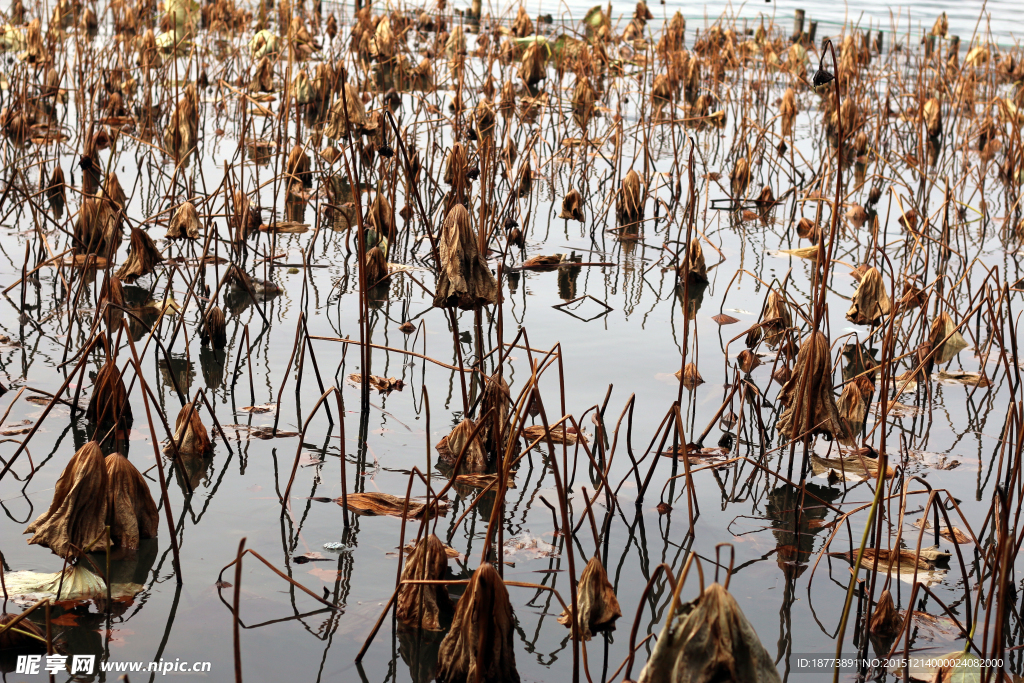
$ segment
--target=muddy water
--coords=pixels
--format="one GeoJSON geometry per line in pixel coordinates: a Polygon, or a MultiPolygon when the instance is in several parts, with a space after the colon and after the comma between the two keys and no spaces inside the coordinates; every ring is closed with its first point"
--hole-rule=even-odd
{"type": "MultiPolygon", "coordinates": [[[[729,392],[744,331],[758,319],[768,282],[787,279],[787,292],[802,302],[810,297],[811,262],[777,252],[800,245],[791,227],[801,215],[815,215],[792,191],[814,173],[803,163],[802,176],[767,164],[752,185],[770,184],[783,201],[766,220],[744,220],[725,207],[737,109],[729,105],[729,127],[699,130],[637,125],[636,93],[622,92],[626,135],[620,168],[646,169],[652,192],[643,240],[617,241],[608,202],[618,177],[607,145],[586,160],[552,143],[574,133],[562,117],[498,125],[533,160],[534,188],[511,212],[527,230],[527,255],[573,253],[589,264],[574,272],[516,272],[503,284],[502,335],[507,343],[523,328],[527,344],[508,350],[506,375],[514,395],[529,376],[531,360],[558,344],[562,355],[539,383],[548,417],[572,412],[592,436],[596,428],[586,411],[597,405],[611,429],[631,395],[636,403],[623,424],[609,479],[620,488],[616,506],[595,503],[597,519],[610,521],[598,548],[585,523],[572,543],[577,567],[596,550],[604,561],[625,615],[616,631],[588,642],[588,668],[593,681],[609,677],[628,654],[628,633],[645,584],[660,562],[678,568],[691,550],[703,559],[707,581],[725,580],[729,559],[716,566],[716,543],[734,544],[730,588],[783,674],[796,670],[799,657],[835,653],[834,635],[850,574],[846,561],[816,556],[830,530],[795,520],[796,491],[748,464],[699,473],[695,534],[688,538],[688,504],[681,488],[666,481],[679,471],[664,457],[642,502],[625,453],[627,420],[635,457],[642,455],[677,394],[685,312],[666,250],[678,250],[688,183],[683,160],[687,133],[697,142],[698,226],[705,240],[710,285],[693,295],[690,352],[706,383],[681,395],[687,434],[702,433],[729,392]],[[557,219],[561,198],[572,184],[589,198],[585,224],[557,219]],[[721,326],[712,317],[722,312],[740,321],[721,326]],[[672,505],[671,515],[657,513],[660,500],[672,505]],[[538,130],[547,142],[527,143],[538,130]]],[[[233,559],[240,539],[290,577],[338,606],[331,611],[285,583],[248,555],[241,583],[242,661],[246,681],[430,681],[438,641],[402,635],[387,620],[360,666],[352,661],[394,589],[401,521],[391,517],[358,517],[344,530],[340,506],[314,499],[340,497],[341,456],[346,460],[349,491],[405,492],[412,467],[431,472],[437,488],[446,480],[433,447],[464,415],[459,374],[417,357],[376,349],[371,356],[371,373],[404,380],[403,391],[372,397],[368,413],[359,409],[359,389],[346,378],[360,371],[358,350],[333,341],[313,341],[320,380],[343,390],[344,443],[335,404],[309,421],[304,438],[253,439],[250,428],[274,425],[275,413],[248,413],[241,408],[280,400],[279,428],[299,432],[321,392],[309,355],[288,370],[300,313],[313,337],[358,338],[356,266],[341,234],[324,225],[319,232],[260,239],[247,261],[251,273],[275,281],[281,294],[256,303],[240,292],[226,293],[229,345],[223,355],[200,347],[195,303],[182,312],[190,324],[164,357],[151,345],[143,367],[164,412],[172,419],[180,405],[170,373],[185,392],[207,391],[227,439],[215,438],[214,456],[193,474],[191,495],[180,479],[169,481],[184,582],[176,585],[163,518],[159,538],[146,542],[129,570],[146,589],[105,623],[103,614],[80,614],[67,635],[69,651],[115,661],[211,661],[211,680],[232,679],[231,589],[217,590],[219,570],[233,559]],[[279,502],[296,459],[299,464],[288,507],[279,502]],[[283,254],[271,270],[264,256],[283,254]]],[[[994,461],[1009,395],[1005,376],[990,358],[994,386],[982,389],[938,382],[900,400],[911,408],[889,425],[888,442],[901,444],[907,472],[954,493],[968,519],[980,524],[992,495],[994,461]]],[[[55,269],[43,268],[25,290],[25,313],[40,326],[20,321],[21,290],[10,291],[1,319],[4,384],[55,392],[64,380],[65,345],[83,342],[100,280],[86,290],[80,309],[85,327],[46,320],[67,298],[55,269]]],[[[59,571],[62,562],[43,548],[24,545],[21,530],[49,504],[54,482],[73,451],[92,436],[88,425],[58,405],[30,442],[31,464],[24,458],[0,487],[5,517],[0,527],[5,570],[59,571]]],[[[551,585],[568,600],[568,549],[540,498],[557,499],[548,455],[537,449],[522,461],[504,513],[505,579],[551,585]]],[[[370,310],[371,343],[419,352],[451,366],[499,343],[497,313],[458,315],[459,355],[453,349],[453,331],[422,288],[401,275],[370,310]],[[413,336],[397,330],[408,319],[419,327],[413,336]]],[[[201,162],[186,171],[188,188],[171,187],[169,165],[140,146],[119,150],[114,165],[131,199],[128,216],[140,222],[172,205],[168,197],[212,192],[223,180],[224,161],[237,164],[239,111],[212,112],[208,103],[201,162]]],[[[512,587],[517,665],[524,681],[564,681],[570,677],[573,647],[550,593],[512,587]]],[[[762,440],[749,417],[712,426],[708,446],[735,431],[734,455],[765,457],[769,469],[786,472],[790,455],[773,433],[779,409],[770,353],[748,377],[769,402],[761,414],[771,436],[762,440]]],[[[847,227],[837,248],[826,323],[832,340],[868,332],[844,319],[856,282],[847,272],[869,255],[871,234],[847,227]]],[[[437,522],[436,533],[462,555],[450,563],[454,579],[467,578],[480,560],[489,507],[473,511],[455,528],[473,491],[453,491],[451,511],[437,522]]],[[[968,259],[995,266],[1011,284],[1021,276],[995,225],[970,212],[957,246],[968,259]]],[[[34,223],[24,208],[9,215],[3,226],[0,284],[16,281],[34,223]]],[[[440,180],[441,155],[451,139],[413,123],[427,112],[408,95],[397,115],[417,141],[427,169],[440,180]]],[[[139,392],[133,394],[135,421],[124,448],[158,494],[154,450],[139,392]]],[[[234,175],[266,211],[284,205],[271,168],[248,162],[234,175]]],[[[797,121],[795,151],[808,161],[827,154],[811,94],[797,121]]],[[[129,290],[134,299],[186,298],[185,273],[165,268],[129,290]]],[[[834,505],[852,508],[874,497],[870,485],[814,479],[811,491],[834,505]]],[[[895,203],[881,202],[879,241],[895,261],[907,241],[895,203]]],[[[670,592],[660,578],[642,608],[638,639],[659,631],[670,592]]],[[[569,462],[575,519],[584,520],[583,489],[592,492],[598,480],[582,453],[569,462]]],[[[963,333],[970,345],[951,366],[975,372],[991,331],[972,323],[963,333]]],[[[963,578],[956,563],[933,589],[946,604],[960,610],[963,578]]],[[[957,648],[948,623],[915,632],[914,647],[957,648]]],[[[5,426],[38,419],[43,407],[21,399],[12,409],[5,426]]],[[[422,269],[428,243],[403,244],[405,263],[422,269]]],[[[951,309],[967,311],[968,287],[947,291],[951,309]]],[[[943,191],[929,181],[916,201],[937,206],[943,191]]],[[[848,178],[849,202],[864,203],[869,188],[848,178]]],[[[66,149],[59,158],[73,185],[77,155],[66,149]]],[[[451,94],[440,90],[424,99],[445,112],[451,94]]],[[[1002,216],[1001,192],[987,194],[990,216],[1002,216]]],[[[926,283],[935,276],[935,266],[921,263],[918,273],[926,283]]],[[[893,593],[905,600],[909,585],[893,580],[893,593]]],[[[434,276],[426,269],[411,271],[431,288],[434,276]]],[[[216,283],[224,266],[209,266],[206,281],[216,283]]],[[[866,517],[853,517],[852,538],[857,540],[866,517]]],[[[271,139],[271,127],[256,119],[256,134],[271,139]]],[[[849,535],[843,530],[833,550],[849,549],[849,535]]],[[[639,652],[634,678],[649,653],[650,641],[639,652]]],[[[317,208],[309,206],[302,220],[315,224],[317,208]]],[[[820,674],[791,674],[793,680],[820,680],[820,674]]],[[[831,446],[820,439],[813,447],[824,456],[831,446]]],[[[1009,5],[988,4],[994,16],[1009,5]]],[[[879,163],[865,173],[888,173],[879,163]]],[[[158,242],[173,255],[182,248],[158,242]]]]}

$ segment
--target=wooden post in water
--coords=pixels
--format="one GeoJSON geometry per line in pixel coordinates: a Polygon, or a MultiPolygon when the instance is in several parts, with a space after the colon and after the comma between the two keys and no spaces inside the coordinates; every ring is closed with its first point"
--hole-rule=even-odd
{"type": "Polygon", "coordinates": [[[875,36],[875,49],[880,55],[883,51],[884,39],[884,34],[882,30],[878,30],[875,36]]]}
{"type": "Polygon", "coordinates": [[[794,16],[794,26],[792,38],[791,38],[793,42],[797,42],[801,41],[804,31],[804,27],[805,11],[801,9],[796,9],[794,16]]]}
{"type": "Polygon", "coordinates": [[[813,45],[815,41],[818,25],[818,21],[810,21],[809,26],[807,40],[808,45],[813,45]]]}

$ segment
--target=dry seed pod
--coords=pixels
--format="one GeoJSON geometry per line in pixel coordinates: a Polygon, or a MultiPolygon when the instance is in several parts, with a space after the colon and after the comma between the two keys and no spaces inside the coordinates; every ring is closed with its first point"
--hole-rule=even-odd
{"type": "MultiPolygon", "coordinates": [[[[443,630],[441,623],[442,615],[452,613],[453,606],[445,586],[425,584],[401,584],[397,597],[397,619],[405,627],[436,631],[443,630]]],[[[425,538],[420,539],[405,561],[401,576],[401,581],[420,580],[440,581],[444,579],[448,564],[448,560],[444,545],[437,536],[431,534],[425,538]]]]}
{"type": "Polygon", "coordinates": [[[685,278],[691,283],[708,283],[707,271],[705,258],[698,238],[693,238],[690,243],[688,249],[688,263],[682,263],[678,266],[680,278],[685,278]]]}
{"type": "Polygon", "coordinates": [[[477,134],[481,139],[492,135],[495,124],[495,109],[493,103],[485,96],[478,104],[474,112],[477,134]]]}
{"type": "Polygon", "coordinates": [[[97,303],[97,312],[102,318],[107,328],[107,333],[112,336],[116,330],[120,328],[123,317],[124,296],[122,285],[116,277],[111,277],[108,269],[104,273],[104,278],[99,293],[97,303]]]}
{"type": "Polygon", "coordinates": [[[491,453],[497,455],[501,453],[504,445],[506,426],[511,403],[510,391],[507,382],[495,373],[487,379],[482,394],[479,415],[484,416],[490,413],[479,432],[481,439],[491,453]]]}
{"type": "Polygon", "coordinates": [[[627,225],[637,223],[643,220],[645,200],[643,183],[635,170],[630,169],[623,180],[616,198],[616,212],[620,225],[627,225]]]}
{"type": "Polygon", "coordinates": [[[208,344],[212,344],[213,348],[219,350],[225,348],[227,343],[226,324],[225,316],[222,310],[219,306],[214,306],[205,317],[201,333],[201,342],[204,346],[208,344]]]}
{"type": "Polygon", "coordinates": [[[233,194],[233,209],[230,219],[233,240],[238,243],[242,242],[252,234],[258,233],[261,221],[259,211],[252,208],[248,196],[240,190],[236,190],[233,194]]]}
{"type": "Polygon", "coordinates": [[[780,433],[788,439],[794,439],[808,433],[826,433],[837,439],[847,439],[847,429],[836,406],[833,390],[829,344],[823,333],[814,331],[802,342],[797,355],[795,371],[780,391],[779,400],[786,408],[781,415],[777,426],[780,433]]]}
{"type": "Polygon", "coordinates": [[[870,629],[871,634],[881,638],[888,639],[893,638],[903,631],[903,618],[895,606],[893,599],[889,590],[883,590],[871,618],[870,629]]]}
{"type": "Polygon", "coordinates": [[[454,466],[464,448],[465,452],[458,472],[453,473],[453,476],[485,472],[487,465],[486,455],[479,431],[473,441],[469,442],[470,437],[476,429],[476,425],[472,419],[464,418],[450,433],[441,439],[436,446],[438,453],[450,466],[454,466]]]}
{"type": "Polygon", "coordinates": [[[573,92],[571,103],[574,120],[581,129],[585,130],[594,112],[596,101],[596,96],[592,87],[589,81],[586,77],[578,77],[573,92]]]}
{"type": "Polygon", "coordinates": [[[861,205],[853,205],[845,214],[846,218],[850,221],[853,226],[858,229],[862,227],[867,221],[869,216],[866,210],[861,205]]]}
{"type": "Polygon", "coordinates": [[[782,683],[773,661],[734,598],[719,583],[713,583],[695,600],[680,607],[664,625],[649,660],[640,674],[639,683],[734,681],[746,683],[782,683]]]}
{"type": "Polygon", "coordinates": [[[873,267],[866,270],[861,279],[850,308],[845,317],[854,324],[863,325],[874,325],[883,317],[891,313],[891,302],[885,288],[885,284],[879,271],[873,267]]]}
{"type": "Polygon", "coordinates": [[[781,339],[787,329],[792,326],[792,318],[783,293],[773,289],[767,296],[762,322],[762,326],[764,330],[766,343],[773,348],[781,339]]]}
{"type": "Polygon", "coordinates": [[[455,204],[449,211],[442,225],[439,243],[441,270],[438,278],[437,289],[433,304],[437,307],[455,306],[467,310],[494,303],[497,297],[497,284],[485,261],[478,251],[477,238],[472,228],[470,215],[463,204],[455,204]]]}
{"type": "Polygon", "coordinates": [[[343,96],[338,98],[330,110],[327,125],[324,131],[328,138],[335,140],[346,137],[352,132],[361,133],[359,132],[369,133],[376,129],[376,122],[367,117],[363,103],[358,92],[352,85],[345,83],[343,87],[343,96]]]}
{"type": "Polygon", "coordinates": [[[501,114],[507,119],[515,113],[516,107],[516,98],[515,87],[511,81],[505,81],[502,85],[500,93],[500,97],[498,107],[501,114]]]}
{"type": "Polygon", "coordinates": [[[308,188],[312,187],[312,182],[311,161],[309,156],[300,145],[295,145],[290,152],[287,161],[286,174],[301,182],[304,187],[308,188]]]}
{"type": "Polygon", "coordinates": [[[154,272],[156,265],[162,262],[163,258],[151,237],[141,229],[132,227],[131,231],[129,252],[128,257],[116,274],[117,278],[130,284],[134,282],[140,277],[154,272]]]}
{"type": "Polygon", "coordinates": [[[374,246],[366,252],[364,272],[367,286],[372,287],[386,283],[389,277],[389,270],[386,257],[380,247],[374,246]]]}
{"type": "Polygon", "coordinates": [[[730,174],[730,188],[734,199],[742,198],[745,194],[750,181],[751,176],[748,159],[745,156],[738,158],[730,174]]]}
{"type": "Polygon", "coordinates": [[[54,169],[49,181],[46,192],[48,201],[52,208],[62,207],[66,204],[65,179],[64,172],[58,163],[54,169]]]}
{"type": "Polygon", "coordinates": [[[562,200],[561,211],[558,217],[567,220],[575,220],[581,222],[585,222],[582,205],[582,198],[578,190],[572,188],[562,200]]]}
{"type": "Polygon", "coordinates": [[[516,17],[512,25],[512,34],[518,37],[525,37],[533,35],[534,31],[533,24],[523,5],[519,5],[516,17]]]}
{"type": "MultiPolygon", "coordinates": [[[[613,588],[608,579],[606,571],[599,557],[595,555],[589,561],[580,578],[577,588],[577,603],[579,610],[579,630],[583,640],[590,640],[594,632],[614,629],[614,623],[622,614],[613,588]]],[[[571,628],[572,624],[571,604],[558,618],[558,622],[571,628]]]]}
{"type": "Polygon", "coordinates": [[[808,240],[813,244],[817,244],[820,239],[821,233],[820,227],[811,219],[807,217],[802,217],[798,222],[796,226],[797,234],[799,238],[808,240]]]}
{"type": "Polygon", "coordinates": [[[923,116],[927,132],[930,138],[935,139],[941,135],[942,129],[942,120],[941,105],[937,99],[933,97],[926,101],[923,108],[923,116]]]}
{"type": "Polygon", "coordinates": [[[186,201],[181,204],[173,215],[166,233],[165,238],[171,240],[175,240],[185,238],[192,240],[198,239],[201,224],[197,209],[192,202],[186,201]]]}
{"type": "Polygon", "coordinates": [[[507,589],[495,568],[489,563],[483,563],[474,573],[457,605],[451,628],[440,645],[437,674],[438,683],[471,683],[478,680],[488,683],[519,683],[520,679],[515,666],[514,639],[514,616],[507,589]]]}
{"type": "Polygon", "coordinates": [[[737,358],[738,365],[744,374],[748,374],[762,364],[759,357],[748,349],[745,349],[740,352],[737,358]]]}
{"type": "Polygon", "coordinates": [[[76,452],[62,472],[55,486],[54,496],[49,509],[28,526],[25,532],[33,534],[27,543],[40,545],[50,548],[56,555],[69,559],[78,556],[87,548],[105,547],[107,512],[108,475],[101,447],[94,441],[89,441],[76,452]]]}
{"type": "Polygon", "coordinates": [[[785,138],[792,138],[795,119],[799,111],[796,101],[795,93],[792,88],[788,88],[783,96],[780,109],[781,121],[781,135],[785,138]]]}
{"type": "Polygon", "coordinates": [[[208,433],[192,403],[187,403],[180,409],[175,422],[175,432],[173,438],[173,443],[168,443],[164,449],[164,453],[173,457],[176,451],[183,456],[205,456],[211,450],[212,446],[208,433]]]}
{"type": "MultiPolygon", "coordinates": [[[[704,382],[695,364],[691,362],[686,364],[682,372],[681,378],[685,387],[692,389],[698,386],[704,382]]],[[[680,379],[680,371],[676,371],[675,376],[680,379]]]]}
{"type": "Polygon", "coordinates": [[[119,453],[112,453],[105,460],[108,481],[107,502],[112,517],[111,536],[114,543],[120,547],[131,550],[137,549],[140,539],[157,537],[159,518],[156,504],[145,480],[135,466],[119,453]]]}
{"type": "Polygon", "coordinates": [[[115,361],[109,358],[97,374],[94,383],[93,392],[86,413],[87,419],[99,425],[108,425],[120,421],[123,426],[130,427],[132,420],[132,411],[123,379],[115,361]]]}

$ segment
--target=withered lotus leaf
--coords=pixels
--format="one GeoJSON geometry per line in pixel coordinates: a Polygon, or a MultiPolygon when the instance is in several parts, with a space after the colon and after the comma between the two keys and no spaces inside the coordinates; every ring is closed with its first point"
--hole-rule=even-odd
{"type": "Polygon", "coordinates": [[[748,159],[744,156],[737,160],[730,174],[730,188],[734,198],[742,198],[745,194],[750,181],[751,174],[748,159]]]}
{"type": "Polygon", "coordinates": [[[364,272],[367,286],[371,287],[385,283],[389,277],[389,270],[386,257],[380,247],[374,246],[366,252],[364,272]]]}
{"type": "Polygon", "coordinates": [[[455,204],[449,211],[441,229],[439,249],[441,264],[436,293],[433,304],[437,307],[455,306],[467,310],[494,303],[497,297],[497,284],[478,248],[477,239],[472,227],[469,212],[463,204],[455,204]]]}
{"type": "Polygon", "coordinates": [[[119,453],[113,453],[105,458],[108,482],[107,499],[111,514],[111,536],[114,543],[123,548],[133,550],[138,548],[140,538],[156,538],[159,521],[157,506],[146,482],[136,467],[119,453]]]}
{"type": "Polygon", "coordinates": [[[870,630],[872,634],[881,638],[893,638],[903,630],[903,619],[894,604],[890,591],[886,589],[881,594],[870,621],[870,630]]]}
{"type": "Polygon", "coordinates": [[[457,605],[451,628],[440,645],[436,678],[439,683],[473,683],[478,680],[487,683],[519,683],[520,678],[515,665],[514,640],[514,616],[507,589],[495,568],[489,563],[483,563],[475,572],[457,605]]]}
{"type": "Polygon", "coordinates": [[[792,326],[792,317],[784,295],[779,291],[774,289],[767,295],[762,322],[764,333],[764,339],[769,346],[774,348],[782,338],[786,330],[792,326]]]}
{"type": "Polygon", "coordinates": [[[480,438],[490,452],[496,455],[501,453],[506,432],[506,423],[508,418],[511,401],[510,389],[504,378],[495,373],[487,379],[482,393],[480,410],[479,415],[484,416],[490,415],[480,429],[480,438]]]}
{"type": "Polygon", "coordinates": [[[960,333],[948,312],[942,311],[933,321],[930,328],[929,341],[932,347],[938,349],[934,358],[934,364],[942,365],[949,362],[962,350],[969,345],[960,333]]]}
{"type": "Polygon", "coordinates": [[[120,307],[124,306],[123,288],[120,281],[115,277],[110,277],[110,273],[106,270],[97,303],[97,309],[100,313],[106,325],[108,334],[112,334],[120,325],[123,318],[123,313],[120,307]]]}
{"type": "Polygon", "coordinates": [[[563,199],[559,218],[584,222],[584,215],[582,205],[582,198],[578,190],[572,188],[563,199]]]}
{"type": "Polygon", "coordinates": [[[140,277],[154,272],[155,266],[163,261],[163,257],[160,253],[151,237],[140,228],[132,227],[131,232],[128,258],[115,275],[124,282],[133,283],[140,277]]]}
{"type": "Polygon", "coordinates": [[[173,215],[165,236],[168,239],[173,240],[185,238],[192,240],[198,239],[201,224],[197,210],[195,206],[192,202],[186,201],[179,206],[173,215]]]}
{"type": "Polygon", "coordinates": [[[676,377],[682,379],[684,386],[691,389],[703,383],[704,381],[700,374],[696,365],[692,363],[687,363],[682,372],[678,371],[675,374],[676,377]]]}
{"type": "Polygon", "coordinates": [[[643,220],[645,199],[643,195],[644,188],[639,175],[632,168],[626,175],[616,197],[616,213],[620,224],[625,225],[639,222],[643,220]]]}
{"type": "Polygon", "coordinates": [[[196,83],[190,83],[185,89],[183,95],[176,106],[165,130],[163,138],[165,148],[177,162],[181,162],[189,156],[197,144],[199,120],[199,101],[196,83]]]}
{"type": "Polygon", "coordinates": [[[781,679],[770,656],[735,600],[726,589],[717,583],[713,583],[694,601],[681,605],[672,619],[665,624],[649,660],[640,674],[639,683],[709,683],[715,681],[731,681],[747,683],[781,683],[781,679]]]}
{"type": "Polygon", "coordinates": [[[528,46],[524,52],[518,71],[520,78],[525,82],[528,87],[532,87],[541,80],[546,77],[546,67],[548,54],[546,45],[536,41],[528,46]]]}
{"type": "MultiPolygon", "coordinates": [[[[434,631],[442,631],[441,618],[444,613],[450,614],[453,609],[446,587],[442,585],[402,584],[399,589],[397,600],[397,619],[404,626],[434,631]]],[[[448,556],[444,545],[436,535],[431,534],[418,542],[412,552],[408,557],[402,570],[401,580],[444,580],[448,562],[448,556]]]]}
{"type": "Polygon", "coordinates": [[[192,403],[186,403],[180,410],[175,422],[175,432],[173,438],[173,443],[168,443],[164,449],[165,454],[173,456],[177,444],[177,453],[186,456],[205,456],[211,449],[212,445],[208,433],[192,403]]]}
{"type": "Polygon", "coordinates": [[[706,261],[698,238],[693,238],[688,247],[688,262],[680,263],[679,268],[680,276],[684,277],[692,283],[708,283],[706,261]]]}
{"type": "Polygon", "coordinates": [[[88,419],[99,425],[112,424],[121,420],[125,426],[130,426],[132,422],[132,411],[127,395],[127,391],[120,372],[114,360],[108,359],[97,374],[94,383],[93,392],[86,413],[88,419]]]}
{"type": "Polygon", "coordinates": [[[487,465],[486,455],[481,437],[482,427],[471,443],[470,438],[477,426],[471,418],[464,418],[451,432],[440,440],[436,446],[438,453],[449,465],[454,466],[464,447],[465,453],[459,470],[456,474],[485,472],[487,465]]]}
{"type": "Polygon", "coordinates": [[[227,343],[226,324],[225,316],[222,310],[219,306],[215,306],[205,315],[204,324],[201,333],[201,342],[203,345],[212,344],[213,348],[218,349],[224,349],[227,343]]]}
{"type": "Polygon", "coordinates": [[[876,268],[870,267],[864,272],[850,308],[846,315],[847,319],[857,325],[874,325],[883,317],[891,313],[891,302],[885,288],[884,280],[876,268]]]}
{"type": "Polygon", "coordinates": [[[122,242],[121,223],[118,213],[110,201],[99,197],[89,197],[84,199],[75,222],[74,233],[74,254],[95,254],[111,260],[122,242]]]}
{"type": "Polygon", "coordinates": [[[90,440],[76,452],[62,472],[55,486],[54,496],[49,508],[27,527],[25,533],[33,534],[27,542],[50,548],[56,555],[69,559],[76,557],[87,547],[104,547],[106,530],[108,498],[108,474],[102,451],[98,443],[90,440]]]}
{"type": "MultiPolygon", "coordinates": [[[[0,633],[0,651],[7,653],[17,649],[24,652],[36,651],[41,652],[46,652],[46,640],[44,632],[33,622],[29,618],[24,618],[16,626],[0,633]]],[[[19,615],[0,612],[0,629],[16,619],[19,615]]]]}
{"type": "MultiPolygon", "coordinates": [[[[581,576],[577,588],[577,603],[579,611],[579,630],[584,640],[590,640],[593,633],[602,630],[613,629],[615,620],[622,616],[620,607],[613,588],[608,579],[606,571],[600,559],[596,555],[590,559],[581,576]]],[[[572,624],[571,605],[563,611],[558,622],[571,628],[572,624]]]]}
{"type": "Polygon", "coordinates": [[[807,433],[826,433],[837,439],[847,438],[848,430],[838,411],[833,393],[832,368],[828,341],[821,331],[812,333],[802,342],[797,355],[796,366],[792,376],[780,391],[779,400],[786,407],[779,419],[777,426],[780,434],[792,440],[807,433]]]}

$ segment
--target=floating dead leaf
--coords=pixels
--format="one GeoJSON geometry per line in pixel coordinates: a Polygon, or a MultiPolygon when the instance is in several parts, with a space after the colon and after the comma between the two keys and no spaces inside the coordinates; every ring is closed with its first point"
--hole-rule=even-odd
{"type": "MultiPolygon", "coordinates": [[[[388,378],[372,375],[368,375],[368,384],[375,389],[381,394],[388,394],[396,390],[401,391],[404,387],[404,381],[393,377],[388,378]]],[[[347,377],[350,381],[356,384],[361,383],[361,375],[358,373],[352,373],[347,377]]]]}
{"type": "Polygon", "coordinates": [[[819,249],[818,245],[793,249],[770,250],[766,253],[773,256],[790,256],[807,259],[816,260],[819,249]]]}
{"type": "MultiPolygon", "coordinates": [[[[877,558],[877,571],[895,576],[908,583],[913,582],[913,576],[916,572],[919,582],[930,587],[942,581],[948,571],[947,569],[937,568],[936,563],[949,561],[950,553],[939,550],[937,546],[921,548],[920,554],[904,549],[894,550],[865,548],[860,567],[862,571],[871,571],[877,558]]],[[[829,554],[845,558],[852,563],[856,556],[857,550],[829,554]]]]}
{"type": "MultiPolygon", "coordinates": [[[[972,539],[956,526],[951,529],[945,525],[940,526],[940,535],[947,540],[953,543],[960,545],[972,543],[972,539]]],[[[919,519],[912,524],[917,528],[924,528],[926,531],[933,528],[930,520],[919,519]]]]}
{"type": "Polygon", "coordinates": [[[245,412],[260,414],[274,412],[278,404],[274,403],[269,403],[267,404],[252,406],[247,406],[239,409],[245,412]]]}
{"type": "Polygon", "coordinates": [[[530,442],[544,437],[549,433],[552,443],[565,443],[569,445],[575,445],[580,438],[585,444],[587,441],[586,434],[578,432],[574,427],[567,428],[563,425],[559,425],[546,432],[543,425],[533,425],[522,430],[523,436],[530,442]]]}
{"type": "Polygon", "coordinates": [[[740,322],[740,320],[731,316],[724,314],[719,314],[711,317],[716,322],[721,326],[732,324],[740,322]]]}
{"type": "MultiPolygon", "coordinates": [[[[349,510],[358,514],[370,516],[387,515],[401,517],[406,508],[406,498],[377,492],[351,493],[347,495],[347,502],[349,510]]],[[[420,518],[426,510],[426,501],[421,502],[416,499],[408,499],[408,518],[420,518]]],[[[431,516],[446,515],[449,505],[448,500],[431,500],[431,516]]],[[[342,498],[338,498],[333,501],[339,505],[343,504],[342,498]]]]}
{"type": "MultiPolygon", "coordinates": [[[[823,476],[827,478],[833,476],[840,480],[851,481],[861,481],[867,479],[877,479],[879,471],[877,459],[866,455],[856,454],[838,458],[827,458],[811,455],[812,471],[814,476],[823,476]]],[[[892,466],[887,466],[885,477],[892,477],[894,473],[892,466]]]]}
{"type": "Polygon", "coordinates": [[[692,389],[704,382],[695,364],[691,362],[686,364],[682,371],[677,371],[673,374],[677,379],[681,379],[687,388],[692,389]]]}
{"type": "Polygon", "coordinates": [[[976,372],[949,372],[940,370],[933,375],[937,381],[951,383],[956,383],[973,386],[982,387],[990,386],[991,382],[984,374],[976,372]]]}
{"type": "MultiPolygon", "coordinates": [[[[497,479],[497,474],[461,474],[456,477],[456,484],[482,489],[493,484],[497,479]]],[[[513,478],[509,477],[506,484],[506,488],[516,488],[515,482],[513,478]]]]}
{"type": "Polygon", "coordinates": [[[933,348],[939,349],[934,358],[935,364],[943,365],[949,362],[961,351],[967,348],[968,344],[958,330],[949,314],[943,310],[932,322],[928,341],[933,348]]]}

